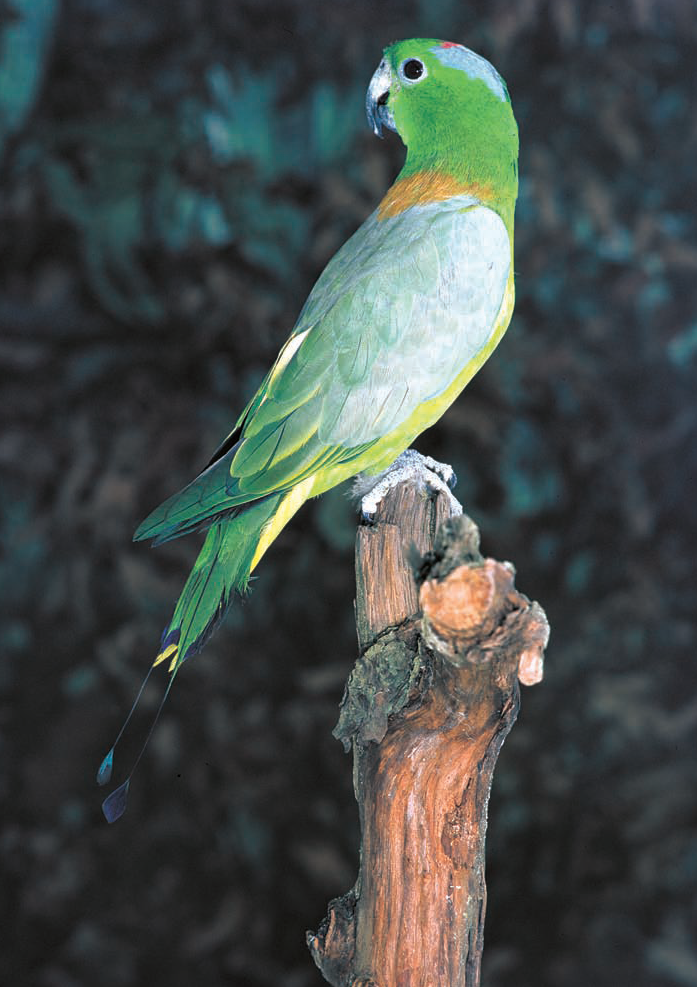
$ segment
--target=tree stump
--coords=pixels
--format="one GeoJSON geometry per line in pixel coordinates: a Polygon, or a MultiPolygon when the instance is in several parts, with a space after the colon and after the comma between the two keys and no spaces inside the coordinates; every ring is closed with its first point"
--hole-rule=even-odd
{"type": "Polygon", "coordinates": [[[452,516],[445,496],[429,497],[413,483],[403,483],[381,503],[374,524],[359,526],[356,547],[356,617],[360,654],[346,686],[335,736],[354,752],[354,787],[359,809],[362,839],[359,875],[354,889],[331,903],[317,933],[307,933],[308,946],[325,979],[335,987],[475,987],[479,986],[485,904],[484,852],[488,802],[495,760],[519,710],[519,681],[531,685],[541,680],[543,655],[549,631],[544,611],[515,590],[513,566],[480,556],[478,529],[466,515],[452,516]]]}

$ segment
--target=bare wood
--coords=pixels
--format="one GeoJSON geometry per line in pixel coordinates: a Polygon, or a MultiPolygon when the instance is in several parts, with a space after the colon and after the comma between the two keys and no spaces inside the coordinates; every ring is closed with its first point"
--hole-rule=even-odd
{"type": "Polygon", "coordinates": [[[514,590],[512,566],[481,557],[477,527],[465,516],[452,518],[446,498],[428,499],[412,484],[401,484],[381,505],[374,525],[359,528],[356,553],[357,590],[356,617],[361,654],[347,684],[335,735],[354,750],[354,781],[362,832],[360,872],[354,889],[332,903],[318,933],[308,933],[308,946],[325,979],[337,987],[478,987],[485,907],[484,852],[487,807],[495,761],[519,708],[518,680],[531,684],[540,680],[548,626],[542,609],[514,590]]]}
{"type": "Polygon", "coordinates": [[[386,628],[400,624],[406,619],[417,616],[419,611],[418,591],[411,562],[414,556],[421,557],[432,548],[436,530],[450,515],[449,504],[443,496],[434,500],[411,485],[405,483],[398,486],[380,506],[374,524],[358,526],[356,546],[356,623],[361,653],[386,628]],[[375,582],[380,584],[380,592],[375,592],[375,582]]]}

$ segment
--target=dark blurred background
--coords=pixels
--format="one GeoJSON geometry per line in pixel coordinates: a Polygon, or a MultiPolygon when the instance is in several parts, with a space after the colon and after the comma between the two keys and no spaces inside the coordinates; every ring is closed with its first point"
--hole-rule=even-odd
{"type": "MultiPolygon", "coordinates": [[[[461,41],[490,58],[508,81],[521,131],[521,186],[517,222],[518,309],[495,357],[419,448],[455,465],[460,499],[480,525],[485,553],[516,563],[519,589],[544,604],[552,625],[546,680],[524,694],[521,716],[500,758],[490,809],[484,987],[697,986],[697,663],[695,529],[697,386],[697,5],[691,0],[516,0],[253,0],[1,0],[0,5],[0,404],[1,810],[0,983],[9,987],[128,987],[132,985],[306,987],[322,983],[304,946],[304,929],[317,927],[329,898],[348,890],[356,874],[358,834],[349,760],[330,733],[356,648],[352,613],[354,513],[342,490],[306,506],[265,559],[254,588],[202,655],[184,668],[133,786],[129,811],[113,828],[103,820],[94,775],[141,681],[198,546],[193,537],[152,552],[130,539],[143,515],[200,470],[268,368],[324,263],[375,206],[398,171],[404,152],[396,137],[377,142],[362,117],[365,88],[386,43],[418,34],[461,41]]],[[[117,764],[127,766],[144,727],[140,719],[117,764]]],[[[143,717],[151,716],[157,698],[147,693],[143,717]]]]}

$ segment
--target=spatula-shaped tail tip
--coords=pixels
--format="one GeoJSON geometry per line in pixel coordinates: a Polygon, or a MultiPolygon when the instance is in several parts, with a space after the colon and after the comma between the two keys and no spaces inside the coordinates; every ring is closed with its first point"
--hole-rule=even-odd
{"type": "Polygon", "coordinates": [[[102,803],[102,810],[107,821],[110,824],[118,820],[126,811],[130,777],[125,782],[112,792],[102,803]]]}

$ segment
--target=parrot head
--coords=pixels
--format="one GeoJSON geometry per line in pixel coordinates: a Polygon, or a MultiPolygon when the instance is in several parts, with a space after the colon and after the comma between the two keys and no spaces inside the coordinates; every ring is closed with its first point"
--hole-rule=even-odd
{"type": "Polygon", "coordinates": [[[407,148],[407,159],[401,175],[405,177],[417,171],[434,170],[444,171],[466,182],[493,188],[501,194],[508,188],[515,195],[517,191],[518,132],[506,84],[494,67],[484,58],[462,45],[433,39],[412,39],[395,43],[385,49],[382,60],[371,80],[366,97],[366,110],[369,123],[377,136],[386,128],[396,131],[407,148]]]}

